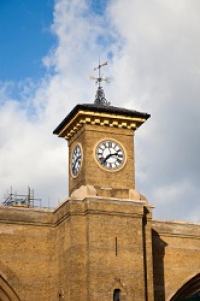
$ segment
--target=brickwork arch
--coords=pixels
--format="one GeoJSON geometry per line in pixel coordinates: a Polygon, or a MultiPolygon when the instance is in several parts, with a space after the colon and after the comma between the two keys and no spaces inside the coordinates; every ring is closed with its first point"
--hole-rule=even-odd
{"type": "Polygon", "coordinates": [[[17,295],[12,288],[4,278],[0,275],[0,301],[20,301],[19,297],[17,295]]]}
{"type": "Polygon", "coordinates": [[[177,301],[188,298],[197,293],[200,292],[200,273],[198,273],[198,274],[185,283],[175,294],[170,300],[171,301],[177,301]]]}

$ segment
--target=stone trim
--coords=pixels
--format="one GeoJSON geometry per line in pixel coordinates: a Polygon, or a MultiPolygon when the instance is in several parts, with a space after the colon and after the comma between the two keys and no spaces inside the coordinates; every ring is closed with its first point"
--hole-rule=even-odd
{"type": "Polygon", "coordinates": [[[145,201],[135,200],[124,200],[113,198],[103,198],[99,196],[92,196],[88,197],[86,196],[82,200],[68,199],[64,202],[57,208],[54,211],[50,210],[49,211],[45,210],[36,211],[32,208],[20,208],[21,210],[14,208],[0,207],[0,223],[7,224],[28,225],[39,226],[54,227],[61,223],[65,219],[72,215],[102,214],[112,215],[115,214],[126,216],[134,217],[138,217],[140,218],[146,214],[146,208],[151,210],[151,206],[148,206],[145,201]]]}
{"type": "Polygon", "coordinates": [[[152,233],[154,236],[159,235],[159,236],[168,237],[176,237],[189,238],[193,238],[199,240],[200,240],[200,224],[191,223],[187,222],[170,221],[162,220],[164,221],[158,220],[152,220],[152,229],[156,231],[152,233]]]}
{"type": "Polygon", "coordinates": [[[113,115],[106,113],[102,113],[86,111],[79,111],[63,128],[59,133],[58,135],[59,137],[63,137],[67,140],[70,140],[83,125],[86,124],[97,125],[102,126],[113,127],[117,128],[122,129],[136,130],[139,126],[145,122],[146,120],[145,118],[133,117],[118,115],[113,115]]]}

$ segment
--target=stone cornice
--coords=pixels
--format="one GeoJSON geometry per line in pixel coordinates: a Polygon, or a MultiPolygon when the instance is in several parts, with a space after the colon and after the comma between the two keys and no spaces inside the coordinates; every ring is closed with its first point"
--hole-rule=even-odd
{"type": "Polygon", "coordinates": [[[0,224],[18,224],[39,225],[52,225],[53,223],[53,210],[51,210],[40,208],[35,208],[15,207],[11,207],[1,206],[0,209],[0,224]]]}
{"type": "Polygon", "coordinates": [[[110,199],[98,197],[88,197],[81,201],[76,201],[68,199],[64,202],[58,207],[54,210],[50,210],[39,208],[22,208],[8,207],[0,206],[0,224],[12,224],[25,225],[44,226],[48,226],[53,227],[61,223],[62,221],[70,216],[76,215],[97,214],[117,215],[122,216],[127,216],[137,218],[141,218],[144,216],[145,212],[144,208],[148,207],[150,208],[151,206],[146,205],[145,202],[128,200],[110,199]]]}
{"type": "Polygon", "coordinates": [[[128,129],[132,130],[136,130],[140,125],[146,121],[146,119],[137,117],[121,116],[117,115],[113,115],[106,113],[102,113],[86,111],[79,111],[60,131],[58,135],[59,137],[63,137],[67,140],[70,140],[73,136],[84,124],[88,124],[95,125],[111,127],[128,129]]]}
{"type": "Polygon", "coordinates": [[[187,222],[179,221],[156,220],[155,220],[152,220],[152,229],[154,230],[153,234],[154,236],[158,235],[159,236],[172,237],[176,237],[193,238],[200,239],[200,224],[187,222]]]}
{"type": "Polygon", "coordinates": [[[68,140],[70,140],[73,135],[85,124],[87,124],[119,128],[135,130],[151,116],[149,114],[121,108],[110,106],[97,106],[90,104],[79,104],[72,110],[58,126],[53,133],[68,140]]]}

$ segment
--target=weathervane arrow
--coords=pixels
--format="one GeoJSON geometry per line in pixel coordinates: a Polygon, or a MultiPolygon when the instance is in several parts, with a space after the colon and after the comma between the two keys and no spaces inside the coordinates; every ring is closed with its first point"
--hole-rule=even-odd
{"type": "Polygon", "coordinates": [[[106,65],[108,65],[108,64],[107,60],[106,62],[102,64],[97,67],[94,68],[94,70],[95,72],[98,68],[100,71],[100,68],[106,65]]]}
{"type": "Polygon", "coordinates": [[[97,90],[94,103],[97,105],[103,106],[107,106],[111,104],[106,100],[104,91],[101,85],[102,80],[103,81],[106,81],[108,84],[110,79],[108,77],[104,78],[103,75],[102,73],[101,75],[101,68],[104,66],[108,65],[108,63],[107,61],[102,64],[100,64],[100,57],[99,60],[99,64],[98,66],[94,68],[94,72],[95,71],[99,69],[99,77],[95,78],[94,76],[90,76],[90,80],[95,80],[96,84],[99,84],[97,90]]]}

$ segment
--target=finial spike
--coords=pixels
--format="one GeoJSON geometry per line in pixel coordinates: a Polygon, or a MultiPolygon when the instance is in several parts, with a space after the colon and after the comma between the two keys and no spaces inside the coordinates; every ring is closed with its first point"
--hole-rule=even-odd
{"type": "Polygon", "coordinates": [[[104,106],[108,106],[111,104],[106,100],[104,91],[101,85],[101,82],[104,81],[108,83],[110,82],[109,79],[110,81],[109,77],[104,78],[103,75],[102,73],[101,75],[101,68],[107,65],[108,65],[108,63],[107,61],[101,64],[100,63],[100,55],[99,58],[99,65],[93,69],[95,70],[93,71],[99,70],[99,77],[96,78],[92,76],[90,76],[90,80],[95,80],[97,84],[99,84],[98,88],[97,89],[94,103],[97,105],[104,106]]]}

